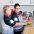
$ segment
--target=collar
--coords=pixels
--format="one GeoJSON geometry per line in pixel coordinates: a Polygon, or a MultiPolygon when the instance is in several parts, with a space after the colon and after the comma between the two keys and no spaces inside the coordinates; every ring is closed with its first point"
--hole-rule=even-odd
{"type": "Polygon", "coordinates": [[[7,14],[4,14],[4,15],[9,17],[11,15],[7,14]]]}

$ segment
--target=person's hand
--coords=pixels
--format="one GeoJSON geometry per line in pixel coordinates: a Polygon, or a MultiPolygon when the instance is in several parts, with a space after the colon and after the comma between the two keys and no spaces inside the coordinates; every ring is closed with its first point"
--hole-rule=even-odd
{"type": "Polygon", "coordinates": [[[10,20],[10,23],[14,23],[14,21],[12,20],[10,20]]]}
{"type": "Polygon", "coordinates": [[[20,23],[16,23],[15,26],[20,26],[20,23]]]}
{"type": "Polygon", "coordinates": [[[27,25],[27,23],[25,23],[19,22],[21,23],[16,23],[15,26],[27,25]]]}

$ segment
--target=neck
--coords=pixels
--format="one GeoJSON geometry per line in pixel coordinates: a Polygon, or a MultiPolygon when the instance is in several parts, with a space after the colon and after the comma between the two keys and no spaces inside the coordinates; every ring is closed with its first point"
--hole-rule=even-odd
{"type": "Polygon", "coordinates": [[[9,14],[5,14],[5,16],[11,16],[9,14]]]}

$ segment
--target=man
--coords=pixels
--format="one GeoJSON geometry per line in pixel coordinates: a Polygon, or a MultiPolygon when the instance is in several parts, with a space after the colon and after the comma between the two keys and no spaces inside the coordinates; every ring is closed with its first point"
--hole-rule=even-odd
{"type": "MultiPolygon", "coordinates": [[[[14,6],[14,11],[12,15],[12,19],[16,22],[15,26],[18,26],[23,25],[23,23],[19,23],[22,21],[22,17],[21,16],[22,12],[20,10],[20,6],[17,2],[14,6]]],[[[18,31],[20,32],[14,32],[14,34],[21,34],[22,31],[18,31]]],[[[19,28],[20,27],[18,27],[18,28],[19,28]]]]}

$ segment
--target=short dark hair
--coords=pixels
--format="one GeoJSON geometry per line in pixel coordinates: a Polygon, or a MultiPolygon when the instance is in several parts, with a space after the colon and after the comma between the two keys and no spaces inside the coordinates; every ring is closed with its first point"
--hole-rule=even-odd
{"type": "Polygon", "coordinates": [[[17,2],[14,6],[15,9],[17,7],[15,6],[20,6],[17,2]]]}

